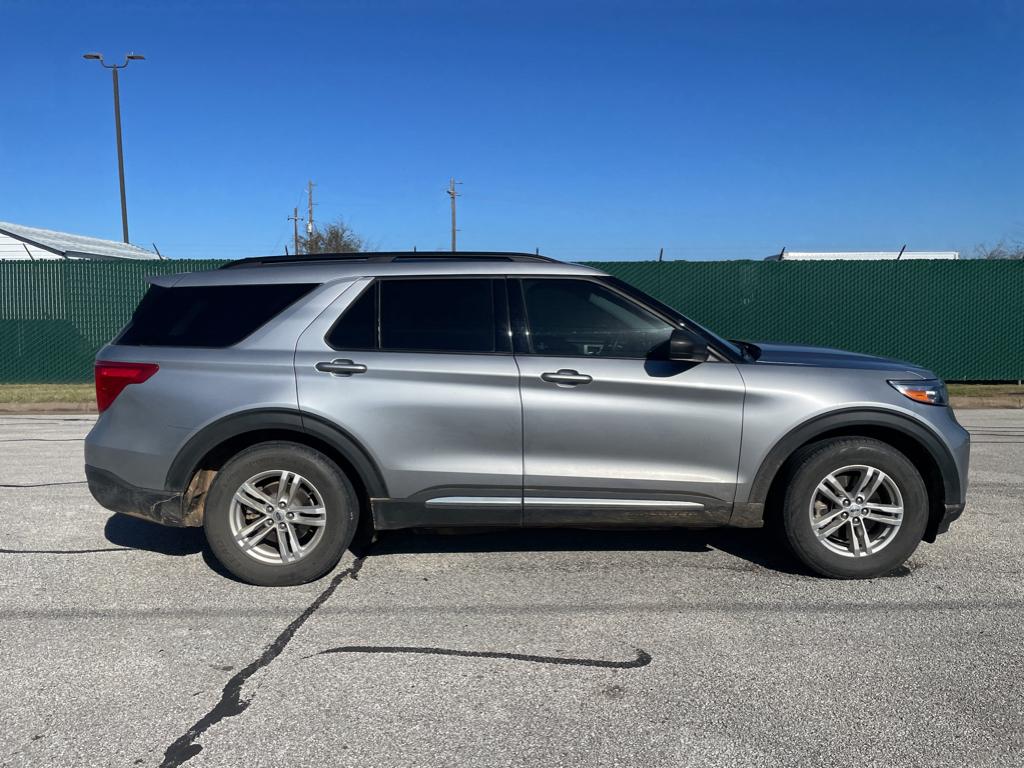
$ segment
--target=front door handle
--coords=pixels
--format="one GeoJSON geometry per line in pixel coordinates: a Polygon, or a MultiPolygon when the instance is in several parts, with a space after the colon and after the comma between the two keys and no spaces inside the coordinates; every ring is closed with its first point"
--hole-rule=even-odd
{"type": "Polygon", "coordinates": [[[552,383],[565,386],[575,386],[589,383],[593,380],[591,376],[585,374],[581,374],[575,370],[569,369],[560,369],[555,372],[546,372],[541,374],[540,378],[546,382],[552,383]]]}
{"type": "Polygon", "coordinates": [[[316,363],[315,367],[317,371],[331,374],[337,376],[349,376],[353,374],[359,374],[367,372],[367,365],[356,363],[348,359],[336,359],[332,361],[323,361],[316,363]]]}

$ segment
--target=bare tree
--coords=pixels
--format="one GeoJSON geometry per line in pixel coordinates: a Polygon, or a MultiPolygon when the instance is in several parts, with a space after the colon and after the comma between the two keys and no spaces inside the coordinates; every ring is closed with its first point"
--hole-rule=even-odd
{"type": "Polygon", "coordinates": [[[1024,244],[1019,241],[1008,243],[1004,240],[1000,240],[992,248],[983,243],[975,247],[974,254],[976,258],[995,260],[1020,260],[1024,259],[1024,244]]]}
{"type": "Polygon", "coordinates": [[[368,250],[368,244],[366,240],[351,229],[340,217],[339,219],[322,227],[315,226],[312,232],[306,237],[299,237],[299,245],[301,252],[310,254],[331,253],[348,253],[368,250]]]}

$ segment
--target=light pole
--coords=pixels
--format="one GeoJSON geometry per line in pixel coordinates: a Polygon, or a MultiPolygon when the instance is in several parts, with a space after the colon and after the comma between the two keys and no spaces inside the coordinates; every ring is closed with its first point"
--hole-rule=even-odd
{"type": "Polygon", "coordinates": [[[101,53],[85,53],[82,58],[98,61],[105,68],[109,69],[112,73],[117,152],[123,236],[123,242],[129,243],[123,157],[119,96],[119,88],[118,71],[126,67],[133,60],[143,60],[144,56],[132,53],[126,55],[124,63],[120,65],[106,64],[101,53]]]}

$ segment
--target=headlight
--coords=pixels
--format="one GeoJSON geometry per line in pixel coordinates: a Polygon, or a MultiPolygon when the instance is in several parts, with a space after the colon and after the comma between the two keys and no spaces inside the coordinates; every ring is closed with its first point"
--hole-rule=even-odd
{"type": "Polygon", "coordinates": [[[945,384],[940,380],[935,379],[931,380],[888,380],[889,384],[906,397],[917,402],[932,405],[948,406],[948,398],[945,384]]]}

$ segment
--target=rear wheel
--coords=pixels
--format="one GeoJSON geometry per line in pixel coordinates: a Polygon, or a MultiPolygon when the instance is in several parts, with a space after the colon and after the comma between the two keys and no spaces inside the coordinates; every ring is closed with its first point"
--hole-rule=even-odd
{"type": "Polygon", "coordinates": [[[904,562],[920,543],[928,518],[928,495],[920,474],[905,456],[888,444],[870,438],[843,438],[810,445],[794,458],[782,509],[783,529],[787,543],[802,562],[821,575],[837,578],[872,578],[886,574],[904,562]]]}
{"type": "Polygon", "coordinates": [[[204,529],[212,551],[228,571],[246,582],[267,586],[284,586],[305,583],[321,577],[336,566],[355,533],[359,513],[357,496],[350,481],[332,461],[317,451],[302,445],[284,442],[258,444],[239,453],[219,471],[211,487],[205,507],[204,529]]]}

